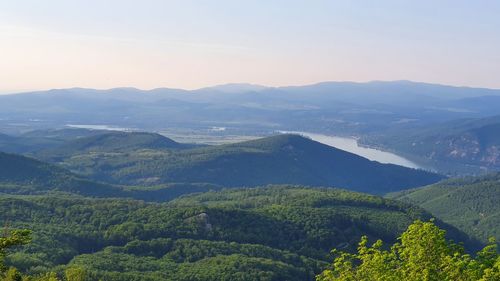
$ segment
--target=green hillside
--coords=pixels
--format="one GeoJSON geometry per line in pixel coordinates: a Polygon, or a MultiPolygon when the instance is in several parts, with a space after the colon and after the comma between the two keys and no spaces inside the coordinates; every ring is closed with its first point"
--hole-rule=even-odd
{"type": "Polygon", "coordinates": [[[62,159],[77,154],[100,153],[108,153],[119,152],[143,149],[152,149],[156,150],[173,149],[188,147],[188,145],[183,145],[161,135],[155,133],[137,132],[106,132],[90,136],[73,139],[59,146],[35,153],[36,156],[42,159],[48,159],[53,160],[62,159]]]}
{"type": "Polygon", "coordinates": [[[391,150],[396,151],[428,166],[431,166],[444,173],[455,174],[470,174],[482,172],[485,170],[495,171],[500,169],[500,116],[479,119],[462,119],[440,124],[418,128],[412,128],[405,130],[397,130],[381,135],[364,138],[363,142],[367,144],[382,146],[391,150]]]}
{"type": "Polygon", "coordinates": [[[207,184],[165,184],[146,188],[133,186],[122,186],[92,181],[81,177],[55,165],[42,162],[38,160],[20,155],[4,153],[0,152],[0,193],[15,194],[44,194],[54,192],[64,192],[96,197],[126,197],[150,201],[165,201],[173,199],[184,194],[220,189],[219,186],[207,184]]]}
{"type": "Polygon", "coordinates": [[[102,134],[111,132],[106,130],[92,129],[77,128],[69,127],[71,128],[48,129],[44,129],[34,130],[22,133],[19,137],[23,138],[38,139],[50,139],[62,141],[68,141],[80,138],[85,137],[102,134]]]}
{"type": "MultiPolygon", "coordinates": [[[[137,149],[123,145],[118,150],[108,146],[103,149],[89,150],[79,146],[71,149],[72,154],[62,158],[59,163],[76,173],[84,175],[96,180],[117,184],[136,185],[154,185],[168,183],[209,183],[228,187],[241,186],[256,186],[270,184],[295,184],[317,186],[336,186],[376,194],[380,194],[430,184],[442,179],[440,175],[389,164],[381,164],[335,148],[325,145],[297,135],[279,135],[256,140],[232,144],[179,150],[145,149],[137,149]]],[[[61,155],[46,153],[45,158],[55,159],[61,155]]],[[[77,140],[83,143],[88,143],[88,138],[77,140]]],[[[134,139],[134,135],[123,134],[134,139]]],[[[127,143],[127,137],[123,143],[127,143]]]]}
{"type": "Polygon", "coordinates": [[[410,202],[419,205],[444,221],[462,230],[471,236],[476,238],[485,243],[489,237],[495,237],[497,241],[500,241],[500,173],[495,173],[486,176],[447,180],[436,184],[425,187],[393,194],[390,197],[400,200],[410,202]]]}
{"type": "Polygon", "coordinates": [[[94,135],[102,134],[106,132],[101,130],[91,130],[70,128],[72,129],[57,129],[35,130],[14,136],[2,134],[0,132],[0,151],[20,154],[33,153],[42,150],[57,147],[69,141],[84,137],[88,137],[94,135]]]}
{"type": "Polygon", "coordinates": [[[61,144],[61,142],[53,139],[37,138],[25,138],[16,136],[12,136],[4,134],[0,134],[0,151],[4,152],[15,153],[23,153],[30,152],[61,144]]]}
{"type": "Polygon", "coordinates": [[[420,209],[402,203],[369,195],[336,189],[319,189],[285,186],[212,192],[180,198],[170,203],[162,204],[120,199],[95,199],[70,196],[0,196],[0,224],[9,223],[11,228],[21,227],[31,229],[34,234],[33,242],[22,251],[9,256],[7,262],[25,271],[33,273],[49,270],[62,270],[66,264],[84,266],[96,279],[113,280],[313,280],[315,274],[319,273],[330,259],[329,252],[332,248],[353,249],[361,236],[367,234],[371,239],[380,238],[392,242],[410,224],[417,218],[426,220],[431,216],[420,209]]]}
{"type": "Polygon", "coordinates": [[[19,155],[0,152],[0,192],[11,194],[42,194],[55,191],[62,192],[67,192],[91,196],[104,196],[108,197],[124,195],[123,188],[103,183],[94,182],[83,178],[57,166],[19,155]]]}

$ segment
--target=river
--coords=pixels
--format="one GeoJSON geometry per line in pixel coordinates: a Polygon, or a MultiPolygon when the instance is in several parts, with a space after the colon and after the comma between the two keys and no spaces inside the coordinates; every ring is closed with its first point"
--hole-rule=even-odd
{"type": "Polygon", "coordinates": [[[387,163],[394,164],[411,168],[420,169],[422,168],[415,163],[403,157],[393,153],[372,148],[364,147],[358,145],[358,141],[354,138],[341,137],[335,136],[331,136],[320,134],[296,131],[280,131],[280,133],[290,133],[297,134],[308,137],[313,140],[339,149],[353,153],[366,158],[370,160],[376,161],[382,163],[387,163]]]}

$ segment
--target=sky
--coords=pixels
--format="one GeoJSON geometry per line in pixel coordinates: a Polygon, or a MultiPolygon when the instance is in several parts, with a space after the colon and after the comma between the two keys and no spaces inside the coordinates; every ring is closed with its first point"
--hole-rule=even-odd
{"type": "Polygon", "coordinates": [[[243,82],[271,86],[302,85],[325,81],[409,80],[463,86],[500,88],[500,1],[494,0],[471,1],[467,0],[328,0],[247,0],[174,0],[0,0],[0,93],[6,93],[57,88],[81,87],[94,88],[133,87],[144,89],[163,87],[192,89],[221,84],[243,82]]]}

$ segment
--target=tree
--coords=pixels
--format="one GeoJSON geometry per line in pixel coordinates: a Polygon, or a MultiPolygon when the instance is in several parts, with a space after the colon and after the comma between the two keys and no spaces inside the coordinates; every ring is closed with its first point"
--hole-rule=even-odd
{"type": "Polygon", "coordinates": [[[65,270],[66,281],[83,281],[87,280],[86,272],[84,268],[80,267],[70,267],[65,270]]]}
{"type": "Polygon", "coordinates": [[[417,220],[403,233],[397,242],[388,250],[383,250],[383,244],[381,240],[376,241],[372,246],[368,246],[368,239],[365,235],[359,243],[358,252],[354,254],[334,251],[337,256],[334,261],[332,267],[317,276],[317,281],[355,281],[367,280],[395,281],[399,280],[416,281],[496,281],[500,280],[500,258],[495,241],[491,240],[489,245],[479,252],[475,258],[465,253],[463,247],[446,240],[444,231],[437,227],[432,221],[424,222],[417,220]]]}
{"type": "Polygon", "coordinates": [[[15,268],[11,267],[6,273],[4,278],[3,281],[22,281],[22,277],[18,270],[15,268]]]}
{"type": "Polygon", "coordinates": [[[6,270],[4,263],[5,256],[7,255],[7,250],[12,247],[26,244],[31,241],[31,230],[14,230],[4,237],[0,237],[0,272],[5,272],[6,270]]]}

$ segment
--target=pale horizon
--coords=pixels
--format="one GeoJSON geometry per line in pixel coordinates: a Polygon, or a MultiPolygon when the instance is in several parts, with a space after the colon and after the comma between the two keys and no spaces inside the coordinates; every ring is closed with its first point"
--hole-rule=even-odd
{"type": "Polygon", "coordinates": [[[500,68],[500,1],[484,1],[475,4],[468,1],[359,1],[248,1],[130,1],[0,1],[0,90],[0,94],[74,87],[105,89],[123,87],[146,89],[166,87],[190,90],[228,83],[249,83],[274,87],[312,84],[325,81],[351,81],[355,82],[408,80],[447,85],[498,89],[500,68]]]}
{"type": "Polygon", "coordinates": [[[324,83],[352,83],[363,84],[377,82],[385,82],[389,83],[394,82],[401,82],[401,81],[420,84],[429,84],[434,85],[447,86],[459,88],[474,88],[481,89],[500,90],[500,88],[493,88],[476,86],[462,85],[454,85],[439,83],[435,83],[423,81],[403,80],[378,80],[358,81],[338,80],[340,81],[328,80],[324,81],[318,81],[310,83],[303,84],[289,85],[273,85],[275,86],[259,84],[243,82],[237,82],[225,83],[213,85],[207,85],[202,87],[192,88],[186,88],[163,86],[159,87],[147,88],[143,88],[131,86],[121,86],[106,88],[80,87],[79,86],[59,88],[34,89],[30,89],[10,91],[0,91],[0,95],[18,94],[34,92],[42,92],[54,90],[75,89],[88,89],[106,91],[106,90],[131,88],[143,91],[148,91],[158,89],[171,89],[191,91],[199,90],[207,88],[236,84],[260,86],[269,88],[292,87],[309,86],[324,83]]]}

